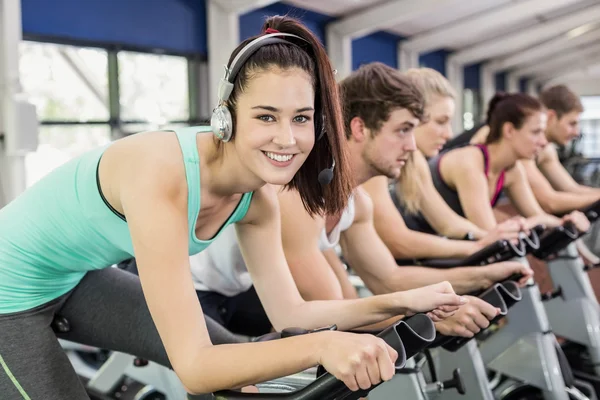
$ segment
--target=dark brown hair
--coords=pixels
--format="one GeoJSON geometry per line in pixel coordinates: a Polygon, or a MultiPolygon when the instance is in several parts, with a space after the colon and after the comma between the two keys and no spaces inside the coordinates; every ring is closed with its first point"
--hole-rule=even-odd
{"type": "Polygon", "coordinates": [[[516,129],[520,129],[526,121],[527,117],[538,111],[543,111],[544,108],[540,101],[530,95],[523,93],[508,94],[503,92],[498,92],[491,100],[488,107],[487,120],[490,130],[486,140],[486,144],[490,144],[499,141],[502,136],[502,130],[505,123],[511,123],[516,129]]]}
{"type": "Polygon", "coordinates": [[[374,62],[362,66],[340,83],[344,108],[344,124],[347,139],[351,136],[350,123],[354,117],[360,117],[364,122],[367,128],[376,133],[389,118],[392,111],[401,108],[406,109],[422,122],[424,118],[425,100],[421,88],[412,82],[409,78],[399,71],[379,62],[374,62]]]}
{"type": "Polygon", "coordinates": [[[540,100],[548,110],[554,110],[559,119],[564,115],[573,111],[582,112],[584,111],[580,98],[565,85],[557,85],[544,90],[540,95],[540,100]]]}
{"type": "MultiPolygon", "coordinates": [[[[352,176],[350,172],[343,134],[343,122],[338,89],[335,78],[335,73],[325,50],[318,38],[305,26],[296,19],[285,16],[274,16],[267,19],[262,28],[262,33],[270,28],[280,32],[297,35],[306,41],[285,37],[283,39],[290,41],[290,45],[278,43],[263,46],[251,56],[240,70],[235,80],[234,88],[228,102],[234,121],[237,96],[247,87],[249,81],[256,73],[274,67],[284,69],[299,68],[307,72],[313,79],[315,94],[315,127],[322,126],[325,132],[322,138],[316,142],[307,159],[286,188],[298,190],[305,208],[311,215],[324,213],[335,214],[344,209],[353,188],[352,176]],[[320,171],[331,166],[335,158],[335,168],[332,181],[323,187],[317,180],[320,171]]],[[[241,43],[232,53],[229,64],[243,47],[259,36],[255,36],[241,43]]],[[[315,132],[318,138],[321,132],[315,132]]]]}

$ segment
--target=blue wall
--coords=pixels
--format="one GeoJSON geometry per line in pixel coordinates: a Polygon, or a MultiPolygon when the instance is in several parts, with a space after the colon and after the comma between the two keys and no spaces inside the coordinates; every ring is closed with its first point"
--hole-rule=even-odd
{"type": "MultiPolygon", "coordinates": [[[[44,37],[52,40],[86,42],[93,44],[112,45],[187,54],[196,54],[207,56],[207,37],[206,20],[207,16],[205,0],[22,0],[23,33],[27,37],[44,37]]],[[[301,20],[326,44],[325,33],[326,24],[333,21],[333,17],[293,7],[280,2],[240,16],[240,40],[258,34],[266,16],[273,15],[290,15],[301,20]]],[[[368,36],[354,40],[352,44],[353,53],[352,62],[353,70],[368,62],[379,61],[397,69],[397,44],[403,37],[385,32],[377,32],[368,36]]],[[[437,70],[445,74],[445,61],[449,52],[444,50],[421,55],[420,64],[437,70]]],[[[465,88],[479,89],[479,64],[465,69],[465,88]]]]}
{"type": "Polygon", "coordinates": [[[441,50],[437,51],[424,54],[419,57],[419,65],[422,67],[426,67],[431,68],[436,70],[445,76],[446,74],[446,60],[450,52],[446,50],[441,50]]]}
{"type": "Polygon", "coordinates": [[[272,5],[246,13],[240,17],[240,42],[252,36],[259,34],[263,23],[267,17],[275,15],[288,15],[296,18],[300,20],[320,39],[322,43],[325,43],[325,25],[334,19],[333,17],[301,9],[281,3],[274,3],[272,5]]]}
{"type": "Polygon", "coordinates": [[[357,39],[353,40],[352,45],[352,66],[353,70],[358,69],[361,65],[377,61],[381,62],[394,68],[398,68],[397,57],[397,46],[402,37],[385,32],[377,32],[370,35],[357,39]]]}
{"type": "MultiPolygon", "coordinates": [[[[319,39],[326,45],[326,25],[330,22],[336,19],[333,17],[310,11],[305,10],[281,3],[275,3],[275,4],[256,10],[246,13],[240,17],[240,41],[260,33],[260,29],[265,19],[270,16],[275,15],[289,15],[299,19],[310,29],[314,32],[319,39]]],[[[384,32],[376,32],[376,33],[357,39],[352,42],[352,66],[353,70],[359,67],[363,64],[375,61],[380,61],[397,69],[397,44],[401,37],[384,32]]]]}
{"type": "Polygon", "coordinates": [[[65,40],[85,41],[106,44],[125,45],[183,53],[207,54],[206,11],[204,0],[27,0],[21,0],[23,29],[25,35],[50,37],[65,40]]]}
{"type": "Polygon", "coordinates": [[[522,92],[526,92],[527,90],[527,85],[528,79],[526,78],[521,78],[519,81],[519,90],[522,92]]]}
{"type": "Polygon", "coordinates": [[[465,89],[480,90],[480,75],[481,63],[478,64],[474,64],[464,68],[464,85],[465,89]]]}
{"type": "Polygon", "coordinates": [[[503,72],[495,74],[495,87],[496,91],[506,91],[506,82],[507,74],[506,72],[503,72]]]}

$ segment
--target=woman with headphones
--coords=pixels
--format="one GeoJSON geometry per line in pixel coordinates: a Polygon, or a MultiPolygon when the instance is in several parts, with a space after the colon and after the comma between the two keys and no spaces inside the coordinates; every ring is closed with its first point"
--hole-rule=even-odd
{"type": "Polygon", "coordinates": [[[260,36],[247,40],[234,51],[219,87],[219,105],[215,108],[210,128],[194,127],[170,131],[138,133],[88,153],[56,169],[0,211],[0,393],[7,398],[59,400],[89,398],[57,341],[57,337],[98,347],[129,353],[172,367],[190,393],[207,393],[284,376],[320,364],[354,391],[393,377],[396,352],[375,336],[325,332],[269,342],[213,345],[219,339],[211,338],[192,281],[188,256],[206,248],[227,225],[235,223],[244,257],[264,306],[282,324],[275,329],[300,325],[308,329],[336,323],[341,330],[376,322],[401,314],[435,310],[439,316],[451,314],[464,301],[452,292],[439,293],[432,287],[353,301],[304,302],[296,289],[282,251],[277,200],[270,183],[298,190],[309,213],[335,213],[344,208],[352,186],[343,148],[344,139],[339,100],[333,69],[320,42],[307,28],[291,18],[274,17],[267,20],[260,36]],[[140,277],[109,266],[136,255],[140,277]],[[327,186],[318,184],[316,177],[334,161],[337,167],[327,186]],[[51,323],[58,314],[70,323],[68,331],[56,332],[51,323]]]}

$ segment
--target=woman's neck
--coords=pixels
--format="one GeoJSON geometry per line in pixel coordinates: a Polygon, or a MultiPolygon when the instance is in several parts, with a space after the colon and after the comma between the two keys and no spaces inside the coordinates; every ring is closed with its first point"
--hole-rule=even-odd
{"type": "Polygon", "coordinates": [[[489,158],[489,168],[490,172],[496,174],[500,173],[505,170],[510,168],[517,162],[517,158],[513,151],[506,145],[501,142],[496,142],[491,144],[486,145],[488,150],[489,158]]]}
{"type": "Polygon", "coordinates": [[[265,185],[265,182],[249,171],[241,162],[235,150],[232,142],[224,143],[217,145],[212,135],[202,135],[198,141],[198,150],[200,157],[200,165],[201,181],[202,187],[217,196],[222,197],[227,197],[242,193],[254,191],[265,185]]]}

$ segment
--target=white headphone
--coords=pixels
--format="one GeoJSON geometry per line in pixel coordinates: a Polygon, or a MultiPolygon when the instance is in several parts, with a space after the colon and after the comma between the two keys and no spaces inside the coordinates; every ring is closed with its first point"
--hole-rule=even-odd
{"type": "Polygon", "coordinates": [[[239,72],[247,60],[260,48],[267,45],[279,43],[296,45],[295,44],[280,37],[292,37],[308,43],[305,39],[293,34],[277,32],[264,35],[257,38],[240,50],[232,62],[230,67],[225,67],[225,76],[220,80],[218,88],[218,97],[219,103],[214,109],[211,118],[211,127],[215,136],[224,142],[228,142],[231,138],[233,134],[233,122],[231,113],[226,104],[234,88],[234,82],[239,72]]]}

